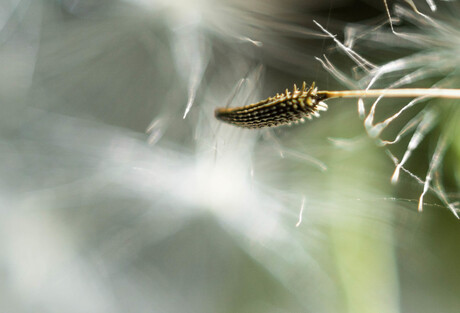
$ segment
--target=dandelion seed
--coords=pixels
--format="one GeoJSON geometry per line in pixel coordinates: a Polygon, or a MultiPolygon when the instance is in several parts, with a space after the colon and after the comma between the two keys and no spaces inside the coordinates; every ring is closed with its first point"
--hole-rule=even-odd
{"type": "MultiPolygon", "coordinates": [[[[257,129],[257,128],[274,127],[296,123],[305,118],[311,118],[311,116],[319,117],[319,111],[325,111],[329,107],[322,101],[332,98],[350,98],[357,97],[361,98],[376,97],[398,98],[413,97],[434,97],[443,98],[460,99],[460,89],[424,88],[390,89],[353,90],[333,91],[318,91],[314,83],[307,91],[305,81],[300,91],[295,85],[291,93],[287,88],[285,93],[274,96],[253,104],[241,107],[229,108],[219,108],[215,110],[215,115],[217,119],[239,127],[257,129]],[[299,105],[293,104],[298,101],[299,105]]],[[[371,125],[372,119],[368,117],[368,124],[371,125]]],[[[375,110],[375,105],[369,116],[371,116],[375,110]]]]}
{"type": "MultiPolygon", "coordinates": [[[[317,93],[317,88],[313,85],[307,90],[305,81],[300,91],[295,85],[292,94],[287,88],[284,94],[279,94],[257,103],[242,107],[230,108],[222,108],[216,109],[215,114],[216,118],[225,122],[238,126],[248,128],[253,128],[272,127],[291,124],[305,118],[309,117],[318,111],[318,106],[322,99],[317,93]]],[[[327,106],[321,105],[323,109],[327,106]]]]}

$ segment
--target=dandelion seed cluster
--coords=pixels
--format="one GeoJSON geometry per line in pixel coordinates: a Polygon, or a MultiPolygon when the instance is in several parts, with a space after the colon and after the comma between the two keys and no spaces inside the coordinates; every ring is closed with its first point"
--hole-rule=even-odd
{"type": "Polygon", "coordinates": [[[295,123],[303,122],[307,119],[312,119],[312,116],[319,117],[319,111],[327,111],[327,105],[321,101],[324,96],[319,94],[314,82],[308,90],[304,81],[301,90],[295,84],[292,93],[287,88],[284,94],[278,94],[274,97],[270,97],[257,103],[241,107],[231,108],[220,108],[216,109],[215,114],[216,118],[220,120],[236,126],[247,128],[256,128],[273,127],[295,123]]]}
{"type": "MultiPolygon", "coordinates": [[[[458,119],[458,105],[453,101],[429,101],[432,97],[449,98],[458,98],[459,90],[450,88],[459,86],[459,47],[458,17],[454,15],[460,10],[455,2],[445,3],[434,12],[435,6],[430,5],[431,13],[426,13],[422,5],[423,1],[406,1],[409,5],[395,3],[392,9],[384,0],[388,21],[386,26],[367,27],[368,31],[363,31],[363,26],[349,25],[345,30],[346,35],[343,43],[338,40],[336,36],[318,23],[315,24],[335,42],[339,51],[347,55],[356,65],[352,76],[348,76],[341,68],[340,63],[333,64],[326,55],[318,59],[326,71],[351,89],[373,90],[378,86],[387,90],[395,90],[405,86],[417,86],[420,91],[426,86],[426,94],[413,94],[416,98],[408,102],[395,103],[394,109],[381,106],[381,100],[388,95],[381,96],[370,104],[366,104],[361,98],[358,102],[358,112],[364,123],[365,130],[379,145],[383,146],[396,166],[390,181],[398,184],[402,171],[422,186],[422,190],[418,200],[418,211],[422,211],[425,203],[424,197],[428,191],[433,192],[446,207],[459,219],[458,202],[451,199],[454,193],[445,191],[453,187],[443,185],[449,180],[443,179],[443,167],[446,168],[446,156],[451,146],[455,148],[457,141],[453,139],[458,119]],[[398,51],[402,54],[397,58],[391,58],[381,64],[372,62],[359,53],[371,46],[375,49],[381,49],[383,58],[385,51],[398,51]],[[428,157],[425,150],[419,148],[424,143],[435,143],[433,152],[428,157]],[[414,173],[424,167],[427,173],[420,177],[414,173]],[[404,153],[397,151],[406,145],[404,153]],[[422,160],[430,160],[427,165],[422,160]]],[[[458,173],[458,161],[451,165],[458,173]]],[[[369,54],[370,58],[376,54],[369,54]]]]}

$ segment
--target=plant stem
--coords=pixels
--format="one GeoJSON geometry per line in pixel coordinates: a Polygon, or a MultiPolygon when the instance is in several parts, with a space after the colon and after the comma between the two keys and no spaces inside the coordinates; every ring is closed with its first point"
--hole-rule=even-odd
{"type": "Polygon", "coordinates": [[[452,89],[430,88],[408,88],[406,89],[382,89],[360,90],[327,91],[318,91],[317,94],[320,98],[324,99],[335,98],[353,98],[360,97],[358,98],[381,97],[399,98],[404,97],[419,97],[442,98],[460,99],[460,89],[452,89]]]}

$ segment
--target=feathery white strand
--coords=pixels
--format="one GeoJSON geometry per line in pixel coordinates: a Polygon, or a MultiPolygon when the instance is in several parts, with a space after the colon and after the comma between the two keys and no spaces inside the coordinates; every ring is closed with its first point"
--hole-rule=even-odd
{"type": "Polygon", "coordinates": [[[391,180],[392,183],[396,183],[399,178],[399,173],[401,168],[407,161],[410,157],[412,153],[418,146],[425,137],[427,133],[431,130],[434,125],[434,123],[436,116],[433,111],[426,111],[421,122],[419,124],[410,141],[402,159],[401,162],[397,165],[391,180]]]}
{"type": "Polygon", "coordinates": [[[299,214],[298,221],[296,224],[296,227],[299,227],[301,224],[302,223],[303,213],[305,205],[306,198],[305,195],[302,199],[301,207],[300,210],[299,214]]]}
{"type": "Polygon", "coordinates": [[[391,145],[396,143],[400,141],[408,132],[416,128],[422,120],[424,115],[424,111],[422,111],[414,117],[408,122],[401,129],[393,140],[383,140],[379,139],[379,144],[383,146],[387,145],[391,145]]]}
{"type": "Polygon", "coordinates": [[[329,61],[329,60],[324,54],[323,56],[324,60],[320,59],[322,58],[315,57],[316,60],[319,61],[324,69],[337,79],[345,84],[348,88],[352,89],[356,89],[357,85],[353,80],[349,78],[329,61]]]}
{"type": "MultiPolygon", "coordinates": [[[[433,154],[428,171],[425,178],[423,191],[419,199],[418,211],[423,211],[423,201],[424,197],[430,186],[433,176],[434,172],[437,170],[441,163],[444,155],[447,149],[447,138],[443,135],[438,141],[435,151],[433,154]]],[[[458,215],[454,212],[454,213],[458,219],[458,215]]]]}
{"type": "Polygon", "coordinates": [[[324,32],[328,35],[331,36],[329,37],[335,41],[339,48],[340,48],[361,68],[366,71],[369,71],[377,67],[373,64],[361,56],[352,49],[346,46],[342,43],[336,38],[336,35],[334,35],[328,31],[320,24],[314,20],[312,21],[324,32]]]}
{"type": "MultiPolygon", "coordinates": [[[[415,105],[416,104],[424,100],[425,100],[426,97],[420,97],[411,101],[396,113],[385,120],[372,126],[371,132],[373,133],[372,137],[378,138],[385,129],[396,119],[404,112],[415,105]]],[[[386,141],[385,145],[392,144],[398,141],[399,141],[400,135],[402,133],[398,133],[397,140],[396,138],[393,142],[387,141],[386,141]]]]}

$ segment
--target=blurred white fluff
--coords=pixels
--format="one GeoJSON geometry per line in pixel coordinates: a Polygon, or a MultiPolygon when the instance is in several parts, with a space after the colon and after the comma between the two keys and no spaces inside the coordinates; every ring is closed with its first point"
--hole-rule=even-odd
{"type": "MultiPolygon", "coordinates": [[[[296,28],[286,23],[272,21],[267,23],[267,20],[283,11],[283,6],[276,1],[270,2],[257,0],[249,1],[240,0],[229,3],[222,1],[199,0],[195,1],[133,0],[125,0],[126,2],[140,6],[144,9],[149,10],[156,15],[163,14],[162,18],[171,31],[171,40],[177,72],[187,85],[188,93],[188,100],[185,107],[183,116],[185,119],[194,102],[208,64],[210,57],[211,40],[217,38],[227,43],[226,49],[233,50],[238,50],[238,46],[245,42],[259,47],[265,44],[272,44],[279,45],[276,41],[276,34],[281,31],[285,34],[308,37],[316,36],[320,37],[321,33],[303,28],[296,28]]],[[[284,11],[289,12],[289,7],[284,11]]],[[[286,51],[290,47],[284,47],[286,51]]],[[[307,1],[304,5],[308,5],[307,1]]]]}
{"type": "MultiPolygon", "coordinates": [[[[1,146],[2,150],[1,271],[0,310],[8,312],[123,312],[130,308],[137,312],[215,312],[225,305],[230,312],[235,304],[229,303],[226,294],[241,288],[252,292],[245,279],[258,286],[258,276],[236,278],[238,261],[226,264],[243,253],[262,265],[261,277],[269,276],[271,283],[290,295],[285,310],[309,307],[316,311],[333,307],[337,304],[324,298],[336,289],[330,277],[306,249],[318,240],[295,232],[296,215],[286,210],[286,203],[299,205],[306,192],[277,190],[252,177],[254,148],[259,135],[219,124],[212,117],[213,108],[226,100],[230,90],[242,76],[247,78],[233,101],[251,101],[259,98],[260,69],[255,71],[250,49],[232,47],[234,43],[253,46],[259,44],[232,19],[223,19],[214,3],[172,2],[137,2],[141,9],[120,3],[81,1],[60,1],[18,1],[3,5],[2,86],[1,146]],[[227,237],[223,231],[211,235],[221,237],[218,246],[212,246],[213,238],[201,246],[193,236],[175,244],[176,235],[195,223],[202,229],[209,215],[238,242],[238,249],[228,244],[220,249],[227,237]],[[143,132],[147,127],[151,133],[151,147],[143,132]],[[212,48],[225,50],[220,56],[211,55],[212,48]],[[218,58],[219,68],[207,65],[218,58]],[[209,39],[214,30],[220,35],[209,39]]],[[[278,306],[248,301],[255,311],[279,311],[278,306]]],[[[265,159],[269,167],[280,162],[277,156],[265,159]]],[[[319,194],[321,183],[308,190],[319,194]]],[[[273,7],[263,5],[259,8],[272,8],[284,4],[274,2],[273,7]]],[[[279,179],[275,171],[271,179],[279,179]]]]}
{"type": "MultiPolygon", "coordinates": [[[[433,1],[427,1],[432,11],[438,10],[438,14],[421,13],[417,7],[423,7],[424,1],[414,2],[408,0],[409,6],[396,4],[393,10],[388,10],[390,27],[385,27],[383,24],[369,30],[357,25],[349,26],[345,32],[346,36],[344,45],[335,39],[340,50],[348,54],[356,64],[355,76],[351,79],[325,57],[319,60],[328,71],[350,88],[357,89],[388,88],[399,88],[403,86],[422,87],[458,88],[459,79],[458,72],[460,61],[460,36],[458,19],[459,5],[454,2],[444,3],[440,10],[433,1]],[[405,55],[382,65],[377,65],[356,53],[363,47],[373,46],[397,54],[402,49],[406,49],[405,55]]],[[[458,219],[458,210],[456,202],[451,202],[442,187],[442,168],[443,158],[453,137],[459,131],[455,127],[459,112],[453,100],[445,101],[438,101],[435,108],[431,103],[437,102],[432,101],[422,110],[413,110],[430,99],[422,97],[413,100],[390,113],[382,107],[382,111],[389,115],[379,122],[375,122],[375,117],[378,112],[379,104],[383,97],[379,97],[371,106],[367,114],[362,98],[358,102],[358,111],[364,122],[367,133],[381,145],[386,146],[397,144],[406,136],[412,133],[405,152],[400,159],[388,151],[396,167],[392,177],[392,182],[397,183],[401,169],[406,172],[423,186],[418,205],[419,212],[423,209],[424,195],[431,189],[458,219]],[[442,131],[432,155],[425,177],[419,178],[404,167],[406,163],[425,138],[435,126],[441,127],[442,131]],[[382,139],[382,133],[395,127],[402,127],[391,139],[382,139]],[[397,126],[399,119],[406,119],[406,123],[397,126]],[[414,118],[407,118],[412,113],[414,118]],[[442,116],[438,117],[440,110],[442,116]]]]}

